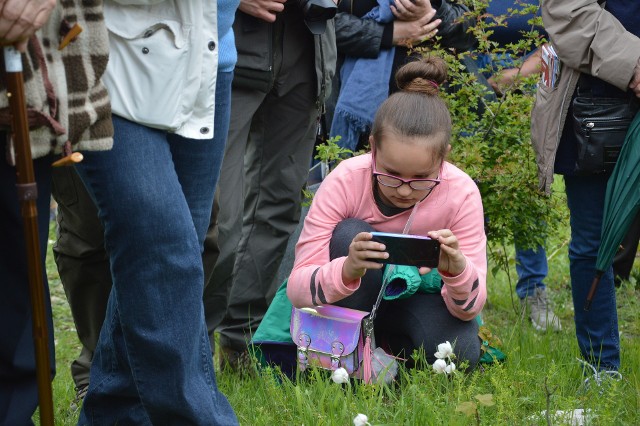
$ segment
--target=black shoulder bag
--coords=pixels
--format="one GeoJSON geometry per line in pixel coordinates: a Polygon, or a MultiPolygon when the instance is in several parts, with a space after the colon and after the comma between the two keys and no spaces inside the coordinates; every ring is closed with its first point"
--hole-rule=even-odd
{"type": "MultiPolygon", "coordinates": [[[[578,150],[575,172],[584,175],[589,175],[609,172],[613,170],[623,144],[628,129],[640,107],[637,98],[631,94],[621,97],[595,97],[589,88],[579,86],[572,102],[572,117],[574,132],[577,140],[578,150]]],[[[586,79],[580,78],[581,83],[586,79]]]]}

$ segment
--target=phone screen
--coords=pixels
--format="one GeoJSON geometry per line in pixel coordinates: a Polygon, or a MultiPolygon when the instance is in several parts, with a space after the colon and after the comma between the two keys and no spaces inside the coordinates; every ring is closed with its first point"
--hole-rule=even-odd
{"type": "Polygon", "coordinates": [[[376,232],[372,232],[373,240],[385,244],[386,251],[390,256],[386,259],[370,259],[377,262],[388,264],[407,265],[421,267],[437,268],[438,264],[440,251],[440,243],[437,241],[425,236],[376,232]]]}

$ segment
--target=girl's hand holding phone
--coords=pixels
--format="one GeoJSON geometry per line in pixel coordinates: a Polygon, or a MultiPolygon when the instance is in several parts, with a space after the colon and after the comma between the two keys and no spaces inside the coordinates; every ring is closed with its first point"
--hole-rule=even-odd
{"type": "Polygon", "coordinates": [[[342,279],[345,284],[360,278],[366,273],[367,269],[381,269],[384,265],[369,259],[386,259],[389,255],[384,251],[386,245],[373,241],[371,233],[365,232],[361,232],[354,237],[349,247],[349,253],[343,265],[342,272],[342,279]]]}
{"type": "Polygon", "coordinates": [[[441,244],[440,249],[440,257],[438,271],[442,272],[451,276],[456,276],[461,274],[464,270],[466,266],[466,258],[459,249],[459,243],[455,235],[448,229],[442,229],[444,230],[431,231],[427,234],[430,238],[438,240],[441,244]]]}

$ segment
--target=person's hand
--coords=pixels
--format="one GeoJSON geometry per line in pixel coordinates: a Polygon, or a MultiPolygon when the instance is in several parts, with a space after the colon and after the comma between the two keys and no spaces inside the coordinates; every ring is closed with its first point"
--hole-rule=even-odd
{"type": "Polygon", "coordinates": [[[508,69],[504,69],[488,78],[487,81],[491,86],[496,94],[496,95],[500,96],[513,85],[519,73],[519,68],[510,68],[508,69]]]}
{"type": "Polygon", "coordinates": [[[239,10],[247,14],[267,22],[271,23],[275,22],[277,13],[284,11],[284,3],[288,0],[240,0],[239,10]]]}
{"type": "Polygon", "coordinates": [[[347,283],[362,277],[366,273],[367,269],[381,269],[384,265],[368,259],[386,259],[389,255],[385,251],[385,245],[371,240],[373,239],[372,233],[362,232],[355,236],[350,245],[348,255],[343,265],[342,272],[343,282],[347,283]]]}
{"type": "Polygon", "coordinates": [[[444,230],[432,231],[427,234],[430,238],[438,240],[441,244],[440,249],[440,254],[438,270],[452,276],[456,276],[462,273],[466,266],[466,258],[459,249],[459,242],[451,230],[447,229],[442,229],[444,230]]]}
{"type": "Polygon", "coordinates": [[[47,22],[52,11],[56,5],[56,0],[0,0],[0,44],[5,45],[11,45],[15,46],[17,50],[24,52],[27,46],[28,40],[31,36],[47,22]]]}
{"type": "Polygon", "coordinates": [[[636,96],[640,98],[640,57],[634,69],[634,74],[632,79],[629,85],[629,88],[633,91],[636,96]]]}
{"type": "Polygon", "coordinates": [[[411,0],[395,0],[395,3],[390,6],[392,12],[396,19],[403,21],[413,21],[421,18],[432,12],[432,16],[435,15],[435,11],[431,5],[430,0],[415,0],[415,2],[411,0]]]}
{"type": "Polygon", "coordinates": [[[439,18],[430,22],[435,14],[435,10],[433,10],[418,20],[410,21],[403,21],[395,20],[393,24],[393,45],[411,45],[420,43],[435,36],[437,32],[437,28],[442,21],[439,18]]]}
{"type": "Polygon", "coordinates": [[[511,89],[517,81],[519,79],[523,79],[532,75],[541,73],[541,66],[542,62],[541,55],[541,48],[538,48],[529,56],[525,60],[520,67],[504,69],[488,78],[488,82],[498,96],[502,96],[504,92],[511,89]]]}

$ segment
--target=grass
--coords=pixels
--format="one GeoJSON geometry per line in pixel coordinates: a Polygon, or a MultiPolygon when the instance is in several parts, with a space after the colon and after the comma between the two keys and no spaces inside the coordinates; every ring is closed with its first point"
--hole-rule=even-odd
{"type": "MultiPolygon", "coordinates": [[[[640,291],[637,287],[638,268],[634,269],[632,281],[622,285],[617,294],[621,339],[623,380],[600,389],[583,387],[582,369],[576,359],[579,353],[574,333],[567,252],[568,230],[564,227],[563,232],[548,241],[549,275],[546,281],[555,310],[561,319],[563,328],[562,332],[536,332],[522,316],[513,290],[515,273],[513,265],[508,275],[504,272],[488,278],[489,299],[483,314],[484,323],[502,340],[501,350],[507,354],[507,362],[486,367],[469,374],[459,373],[451,378],[434,374],[431,370],[400,370],[398,382],[391,387],[367,386],[355,382],[345,385],[335,385],[324,371],[311,371],[295,383],[280,377],[277,372],[267,371],[258,375],[221,372],[218,376],[219,386],[228,397],[242,425],[350,425],[357,413],[365,413],[372,425],[505,425],[571,424],[567,419],[542,416],[542,411],[588,409],[593,425],[640,425],[640,291]]],[[[75,394],[69,370],[70,363],[79,352],[80,348],[63,289],[49,250],[47,265],[56,331],[57,376],[54,381],[54,400],[56,425],[76,425],[77,415],[68,408],[75,394]]]]}

